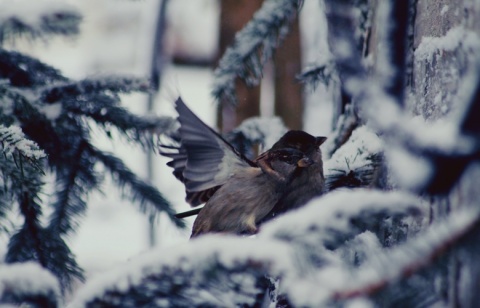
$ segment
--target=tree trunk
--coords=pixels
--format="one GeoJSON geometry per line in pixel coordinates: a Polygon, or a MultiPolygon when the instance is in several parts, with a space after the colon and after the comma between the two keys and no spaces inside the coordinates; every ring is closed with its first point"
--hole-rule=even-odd
{"type": "Polygon", "coordinates": [[[287,127],[291,129],[302,129],[303,112],[302,89],[299,83],[295,80],[295,76],[301,71],[301,47],[299,25],[298,18],[293,23],[290,31],[282,45],[278,50],[277,48],[274,59],[275,83],[275,114],[283,119],[287,127]]]}
{"type": "MultiPolygon", "coordinates": [[[[250,117],[258,116],[260,112],[260,87],[249,88],[242,82],[237,80],[236,85],[236,92],[238,100],[238,104],[236,108],[230,104],[225,102],[219,102],[222,104],[218,111],[217,120],[217,124],[221,132],[226,133],[230,131],[237,126],[244,120],[250,117]]],[[[220,17],[220,40],[219,45],[220,57],[224,53],[227,47],[233,43],[235,35],[252,17],[254,13],[261,7],[262,0],[222,0],[220,3],[221,8],[220,17]]]]}

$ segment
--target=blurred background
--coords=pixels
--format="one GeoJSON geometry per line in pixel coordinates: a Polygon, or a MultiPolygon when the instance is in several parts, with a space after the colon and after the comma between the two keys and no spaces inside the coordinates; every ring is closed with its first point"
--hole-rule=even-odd
{"type": "MultiPolygon", "coordinates": [[[[235,34],[261,5],[262,0],[226,1],[211,0],[139,1],[113,0],[84,0],[69,2],[81,11],[83,17],[80,34],[74,37],[53,37],[46,41],[24,39],[7,42],[6,46],[36,57],[58,69],[67,77],[75,79],[119,74],[146,77],[159,74],[159,91],[150,98],[141,94],[127,95],[122,98],[123,105],[136,114],[150,114],[175,116],[173,102],[180,95],[198,116],[209,125],[226,133],[250,116],[280,116],[289,128],[303,129],[312,134],[328,136],[332,120],[332,93],[321,84],[314,90],[305,91],[297,82],[292,82],[297,74],[311,63],[325,62],[329,57],[326,41],[326,23],[320,7],[322,1],[306,0],[299,21],[286,41],[282,53],[276,55],[275,64],[268,64],[261,85],[253,90],[238,84],[239,105],[236,111],[228,108],[218,112],[211,94],[214,68],[228,45],[232,43],[235,34]]],[[[69,245],[88,276],[113,267],[153,246],[166,247],[187,241],[194,218],[187,218],[190,228],[179,230],[164,216],[155,221],[153,233],[147,217],[121,198],[122,192],[112,185],[105,185],[102,193],[91,194],[88,210],[76,234],[69,238],[69,245]]],[[[98,147],[112,152],[124,160],[131,169],[144,178],[149,178],[180,213],[191,208],[184,202],[184,186],[175,179],[166,165],[167,160],[157,155],[150,157],[139,147],[120,141],[113,142],[99,132],[92,135],[93,143],[98,147]]],[[[8,239],[3,237],[1,245],[5,249],[8,239]]]]}

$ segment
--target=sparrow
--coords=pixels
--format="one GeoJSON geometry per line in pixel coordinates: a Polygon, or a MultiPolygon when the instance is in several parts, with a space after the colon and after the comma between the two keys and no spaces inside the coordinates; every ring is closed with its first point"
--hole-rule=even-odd
{"type": "Polygon", "coordinates": [[[323,168],[319,146],[325,141],[326,137],[315,137],[303,131],[289,131],[267,151],[261,154],[253,161],[248,159],[238,151],[220,135],[198,118],[186,105],[180,97],[174,102],[180,125],[177,138],[178,146],[161,144],[159,153],[172,159],[167,165],[173,168],[173,175],[185,184],[186,200],[192,207],[205,203],[194,221],[191,238],[207,233],[255,234],[260,222],[269,220],[278,214],[303,205],[313,196],[322,193],[324,184],[323,168]]]}
{"type": "Polygon", "coordinates": [[[259,222],[260,224],[270,220],[279,215],[291,210],[299,208],[315,197],[322,195],[325,191],[325,179],[323,169],[323,162],[320,147],[326,140],[326,137],[314,137],[302,131],[291,131],[286,134],[276,143],[272,146],[271,151],[280,148],[295,148],[302,152],[309,161],[309,168],[297,168],[292,176],[292,178],[282,196],[272,210],[259,222]]]}

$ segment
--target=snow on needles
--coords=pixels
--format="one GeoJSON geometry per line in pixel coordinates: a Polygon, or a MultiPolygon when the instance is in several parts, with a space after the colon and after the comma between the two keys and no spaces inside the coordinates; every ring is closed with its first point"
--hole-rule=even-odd
{"type": "Polygon", "coordinates": [[[435,55],[444,51],[453,51],[462,46],[468,50],[474,50],[478,55],[480,47],[480,38],[475,32],[466,29],[462,26],[452,27],[443,37],[423,37],[421,42],[415,51],[415,57],[417,61],[425,61],[432,62],[435,55]]]}
{"type": "MultiPolygon", "coordinates": [[[[369,189],[340,189],[312,200],[304,207],[299,210],[293,211],[287,215],[281,216],[274,221],[263,226],[259,238],[267,237],[285,240],[293,238],[303,240],[295,235],[307,234],[312,233],[307,230],[325,230],[330,228],[338,230],[345,230],[349,228],[349,217],[355,216],[365,210],[377,211],[378,210],[387,210],[393,213],[402,213],[410,209],[414,208],[418,210],[419,199],[415,196],[405,192],[395,191],[387,192],[369,189]]],[[[318,232],[318,236],[325,239],[329,238],[328,232],[318,232]]]]}
{"type": "Polygon", "coordinates": [[[0,12],[0,32],[4,32],[8,37],[8,31],[13,29],[22,32],[26,32],[35,37],[44,34],[64,34],[68,33],[73,34],[78,33],[81,15],[77,9],[67,3],[60,1],[38,0],[34,1],[24,0],[19,0],[15,1],[9,0],[3,3],[0,12]]]}
{"type": "MultiPolygon", "coordinates": [[[[171,305],[175,297],[188,300],[191,305],[231,306],[240,300],[244,303],[251,301],[256,289],[255,278],[261,277],[265,274],[282,278],[281,286],[301,307],[302,298],[306,289],[315,286],[317,294],[307,296],[318,304],[322,294],[327,295],[322,291],[318,291],[318,285],[306,285],[308,279],[312,279],[313,275],[318,269],[308,267],[307,258],[301,254],[306,251],[300,247],[309,241],[316,250],[323,251],[321,238],[328,237],[332,228],[341,232],[349,230],[350,217],[354,216],[365,211],[369,212],[404,213],[418,204],[418,199],[409,194],[398,192],[386,192],[358,189],[352,190],[336,191],[314,200],[304,207],[265,225],[257,236],[248,238],[225,235],[206,235],[169,250],[155,250],[131,260],[127,265],[105,274],[94,277],[78,292],[70,307],[83,307],[96,299],[103,300],[111,300],[110,294],[124,294],[138,287],[142,290],[152,291],[152,299],[157,303],[165,299],[171,305]],[[225,286],[223,276],[228,283],[235,282],[236,288],[221,289],[225,286]],[[166,286],[174,287],[176,291],[174,295],[168,293],[171,288],[166,286]],[[254,274],[247,274],[245,268],[251,268],[254,274]],[[284,235],[289,235],[294,241],[285,240],[284,235]],[[305,268],[311,268],[309,272],[305,273],[305,268]],[[234,269],[239,268],[240,272],[234,269]]],[[[344,273],[341,277],[329,277],[339,281],[348,278],[344,273]]],[[[371,241],[372,235],[366,234],[364,240],[371,241]]]]}
{"type": "Polygon", "coordinates": [[[339,266],[332,266],[318,272],[316,276],[312,282],[303,284],[306,289],[301,290],[312,296],[299,298],[298,304],[306,306],[314,306],[328,298],[347,296],[361,296],[363,292],[367,293],[369,289],[377,287],[381,284],[398,279],[416,268],[421,268],[440,252],[446,249],[446,245],[455,239],[465,234],[466,231],[478,223],[479,213],[478,209],[474,207],[466,207],[452,214],[443,221],[435,222],[427,229],[408,242],[391,249],[373,249],[370,253],[371,258],[361,266],[355,269],[339,266]],[[331,279],[332,275],[342,279],[331,279]],[[314,292],[321,288],[323,292],[314,292]]]}
{"type": "Polygon", "coordinates": [[[60,297],[60,287],[57,279],[47,270],[42,267],[38,264],[33,262],[26,262],[24,263],[7,264],[0,265],[0,297],[1,299],[5,292],[13,293],[17,295],[42,295],[60,297]]]}
{"type": "Polygon", "coordinates": [[[341,170],[347,173],[351,170],[353,170],[364,167],[370,163],[369,159],[370,159],[372,155],[382,152],[383,148],[382,142],[379,137],[365,126],[361,126],[352,132],[352,134],[348,141],[336,151],[329,160],[325,161],[324,166],[325,174],[327,175],[332,172],[341,170]]]}
{"type": "Polygon", "coordinates": [[[3,149],[3,153],[8,154],[12,154],[17,151],[22,155],[28,158],[37,160],[41,158],[46,157],[44,151],[38,147],[36,143],[26,138],[22,131],[20,127],[16,126],[12,126],[6,127],[4,125],[0,125],[0,141],[2,144],[3,149]]]}
{"type": "MultiPolygon", "coordinates": [[[[259,241],[253,238],[245,238],[223,235],[206,235],[185,244],[166,251],[164,249],[151,251],[132,260],[125,266],[92,278],[77,294],[69,307],[83,307],[89,302],[97,298],[101,298],[109,291],[127,292],[127,290],[148,282],[144,278],[157,276],[161,277],[162,272],[169,272],[170,277],[176,281],[165,282],[176,286],[178,296],[182,296],[181,291],[185,297],[199,305],[203,305],[227,306],[233,302],[233,294],[221,296],[212,296],[211,292],[206,285],[201,284],[208,280],[203,276],[212,274],[204,267],[224,268],[231,268],[243,263],[261,263],[274,273],[279,273],[281,269],[291,268],[290,252],[286,246],[277,242],[259,241]],[[174,270],[176,276],[170,276],[174,270]]],[[[156,293],[157,300],[162,298],[162,290],[156,293]]],[[[172,294],[167,291],[164,298],[171,298],[172,294]]],[[[156,285],[150,285],[148,289],[156,289],[156,285]]],[[[250,287],[255,288],[254,284],[250,283],[250,287]]]]}
{"type": "Polygon", "coordinates": [[[256,12],[252,19],[241,31],[236,34],[233,46],[228,48],[221,59],[217,68],[214,73],[215,79],[212,92],[216,98],[225,98],[231,101],[235,101],[234,97],[234,82],[237,77],[241,78],[249,85],[257,85],[262,75],[262,67],[273,54],[274,49],[278,47],[279,42],[288,34],[289,23],[295,16],[302,1],[296,0],[268,0],[263,3],[261,8],[256,12]]]}

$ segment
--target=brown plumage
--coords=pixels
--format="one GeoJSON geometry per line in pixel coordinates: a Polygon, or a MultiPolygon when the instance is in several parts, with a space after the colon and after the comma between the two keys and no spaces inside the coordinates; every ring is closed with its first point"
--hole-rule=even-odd
{"type": "Polygon", "coordinates": [[[301,206],[314,196],[322,193],[324,184],[323,171],[319,146],[325,141],[326,137],[314,137],[302,131],[289,131],[269,150],[259,156],[252,162],[240,154],[224,139],[201,121],[179,98],[176,102],[176,108],[179,115],[180,129],[179,128],[180,147],[163,147],[173,149],[175,152],[159,151],[173,160],[167,164],[174,168],[174,175],[185,184],[188,202],[193,206],[207,202],[195,220],[192,232],[192,238],[205,233],[222,232],[241,234],[251,234],[256,232],[260,222],[270,219],[276,214],[301,206]]]}
{"type": "Polygon", "coordinates": [[[238,234],[252,234],[257,232],[257,223],[265,217],[279,201],[290,181],[296,169],[301,167],[305,159],[300,152],[294,154],[289,151],[274,151],[266,153],[256,161],[259,167],[248,167],[238,170],[224,185],[219,188],[207,202],[196,218],[193,226],[192,237],[211,232],[230,232],[238,234]]]}
{"type": "Polygon", "coordinates": [[[285,140],[280,139],[272,148],[289,146],[293,146],[303,153],[311,161],[311,165],[306,168],[297,168],[292,176],[292,179],[289,183],[280,199],[274,207],[259,223],[263,223],[274,218],[275,216],[300,207],[304,205],[313,198],[324,193],[325,189],[325,182],[322,157],[320,146],[327,139],[324,137],[315,137],[308,135],[300,134],[288,135],[288,134],[283,137],[285,140]],[[300,140],[305,137],[305,140],[295,143],[295,140],[300,140]]]}

